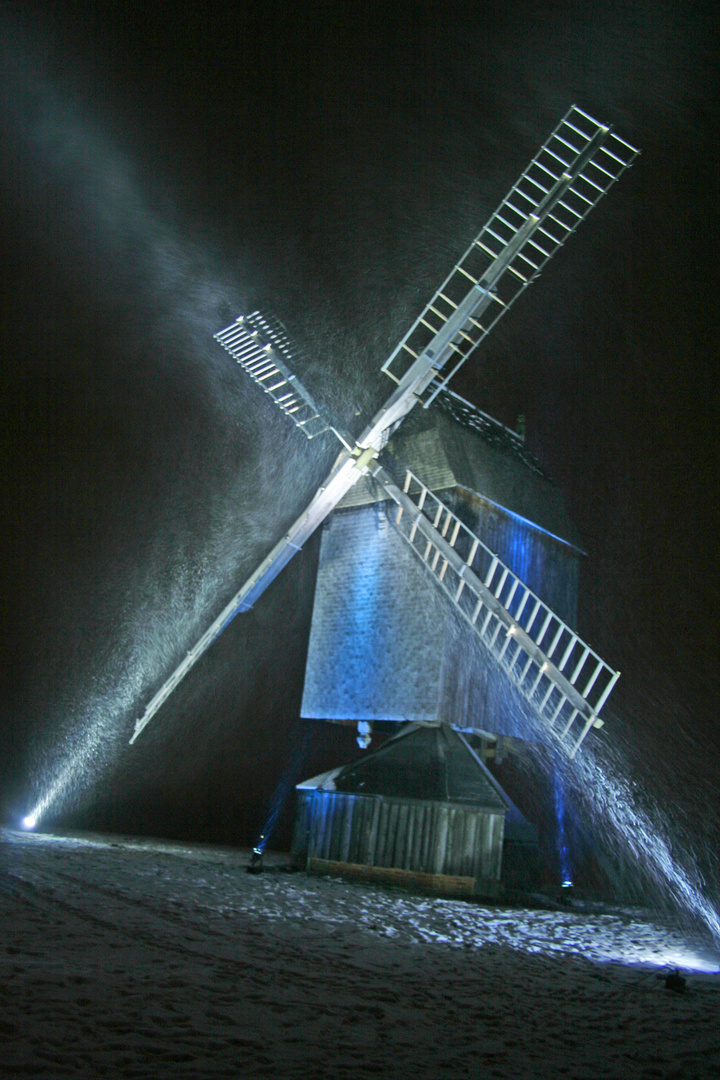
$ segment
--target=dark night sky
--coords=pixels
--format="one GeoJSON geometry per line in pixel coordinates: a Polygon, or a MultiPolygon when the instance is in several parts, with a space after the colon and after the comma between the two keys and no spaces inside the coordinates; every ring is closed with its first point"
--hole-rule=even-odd
{"type": "MultiPolygon", "coordinates": [[[[603,735],[625,745],[640,778],[674,800],[689,772],[716,822],[718,660],[717,269],[720,168],[715,93],[718,45],[715,4],[526,2],[333,6],[200,3],[126,4],[4,5],[0,23],[0,224],[3,251],[3,623],[0,770],[6,816],[21,814],[73,762],[87,763],[55,808],[61,822],[248,841],[292,749],[312,597],[313,549],[296,561],[251,614],[235,622],[132,749],[125,744],[146,701],[312,491],[335,450],[329,443],[310,455],[213,343],[210,335],[252,304],[270,305],[307,350],[306,382],[336,420],[349,425],[386,391],[377,370],[392,346],[572,102],[614,126],[644,153],[503,323],[455,388],[507,424],[526,414],[529,445],[555,478],[586,542],[579,629],[622,674],[603,735]]],[[[349,755],[350,734],[324,728],[303,772],[349,755]]]]}

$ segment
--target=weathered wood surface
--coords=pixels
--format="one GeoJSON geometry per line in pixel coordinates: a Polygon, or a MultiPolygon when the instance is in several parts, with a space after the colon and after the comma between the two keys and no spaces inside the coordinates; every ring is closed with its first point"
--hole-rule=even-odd
{"type": "Polygon", "coordinates": [[[505,814],[447,803],[319,791],[300,792],[292,859],[299,865],[310,865],[311,861],[403,871],[410,874],[496,882],[500,880],[505,814]]]}
{"type": "MultiPolygon", "coordinates": [[[[394,867],[381,867],[314,858],[308,860],[308,872],[317,874],[336,875],[341,877],[401,886],[420,891],[449,896],[467,896],[478,895],[475,878],[462,876],[416,872],[394,867]]],[[[497,882],[483,882],[487,887],[487,891],[481,888],[480,895],[497,895],[499,887],[497,882]]]]}

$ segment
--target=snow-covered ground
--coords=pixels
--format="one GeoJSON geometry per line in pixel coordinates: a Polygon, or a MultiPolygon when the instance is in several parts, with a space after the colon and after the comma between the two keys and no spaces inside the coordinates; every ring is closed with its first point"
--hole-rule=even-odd
{"type": "Polygon", "coordinates": [[[720,974],[700,944],[636,912],[609,914],[503,908],[416,896],[390,889],[284,872],[285,857],[266,857],[267,873],[246,875],[247,852],[101,836],[62,838],[5,831],[0,832],[1,1077],[363,1077],[588,1078],[658,1077],[679,1079],[720,1077],[720,974]],[[667,990],[664,977],[677,966],[688,980],[684,994],[667,990]]]}

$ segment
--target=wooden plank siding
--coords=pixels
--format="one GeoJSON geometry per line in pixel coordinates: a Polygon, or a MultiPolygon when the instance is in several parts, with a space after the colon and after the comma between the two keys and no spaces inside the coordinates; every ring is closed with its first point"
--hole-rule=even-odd
{"type": "Polygon", "coordinates": [[[448,803],[316,790],[300,790],[292,855],[296,864],[308,867],[323,864],[372,867],[418,874],[468,879],[482,883],[485,892],[493,889],[486,884],[500,880],[505,813],[448,803]]]}

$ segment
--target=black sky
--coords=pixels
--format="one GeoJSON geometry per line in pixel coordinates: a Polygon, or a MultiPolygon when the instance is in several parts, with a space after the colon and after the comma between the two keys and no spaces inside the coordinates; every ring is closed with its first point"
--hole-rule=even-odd
{"type": "MultiPolygon", "coordinates": [[[[718,33],[714,4],[521,2],[510,4],[325,5],[209,4],[4,5],[0,25],[0,226],[3,249],[3,533],[2,770],[6,815],[18,815],[77,754],[87,752],[88,767],[57,809],[63,822],[248,841],[288,757],[299,704],[312,595],[313,551],[303,554],[247,618],[235,622],[132,750],[125,743],[148,698],[312,491],[334,449],[329,445],[310,456],[216,349],[210,335],[251,305],[270,305],[306,349],[305,381],[336,419],[348,425],[384,390],[377,370],[392,346],[573,101],[643,149],[642,156],[503,323],[455,388],[508,425],[525,413],[530,446],[555,478],[586,542],[579,629],[622,674],[605,734],[627,744],[643,784],[661,779],[673,799],[689,774],[716,813],[718,663],[717,268],[720,169],[716,104],[718,33]]],[[[346,732],[317,735],[316,763],[353,752],[346,732]]]]}

